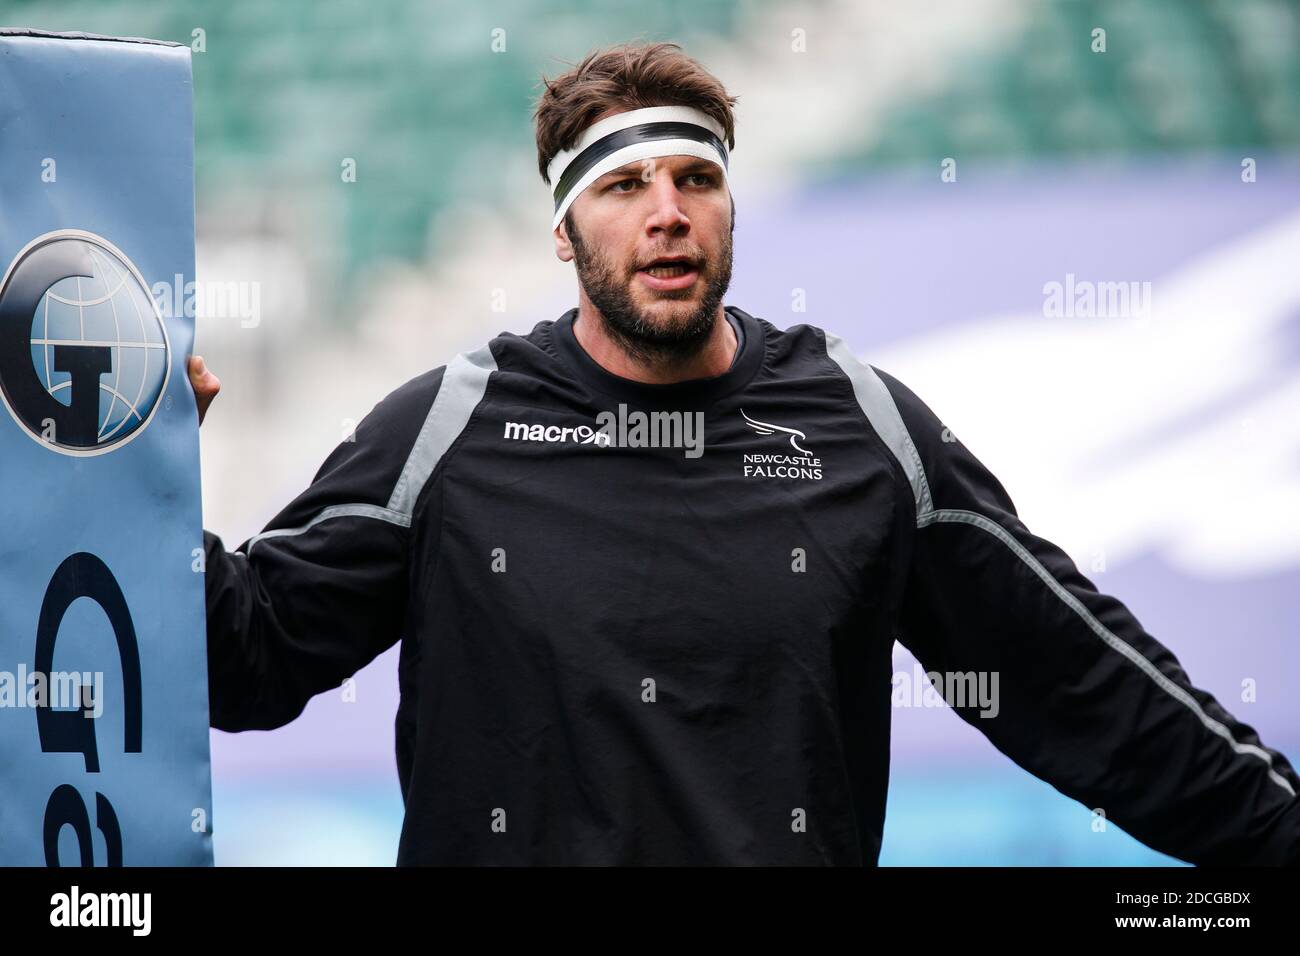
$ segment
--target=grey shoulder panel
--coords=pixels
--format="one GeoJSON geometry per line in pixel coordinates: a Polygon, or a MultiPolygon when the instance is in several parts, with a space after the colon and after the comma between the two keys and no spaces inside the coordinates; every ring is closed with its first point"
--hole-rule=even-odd
{"type": "Polygon", "coordinates": [[[389,511],[409,517],[413,512],[416,500],[440,460],[466,427],[473,412],[484,396],[490,376],[498,368],[489,344],[478,349],[459,355],[447,365],[441,385],[389,499],[387,507],[389,511]]]}
{"type": "Polygon", "coordinates": [[[871,425],[899,462],[912,488],[918,519],[934,510],[932,497],[920,456],[887,387],[871,367],[857,358],[841,338],[823,330],[828,357],[838,365],[851,382],[858,404],[871,425]]]}

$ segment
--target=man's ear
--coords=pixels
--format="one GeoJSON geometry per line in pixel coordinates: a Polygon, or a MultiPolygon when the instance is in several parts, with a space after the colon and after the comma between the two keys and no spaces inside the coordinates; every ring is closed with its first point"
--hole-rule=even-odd
{"type": "Polygon", "coordinates": [[[563,219],[560,223],[553,231],[556,247],[556,254],[558,259],[563,262],[573,261],[574,257],[572,245],[567,234],[567,225],[563,219]]]}

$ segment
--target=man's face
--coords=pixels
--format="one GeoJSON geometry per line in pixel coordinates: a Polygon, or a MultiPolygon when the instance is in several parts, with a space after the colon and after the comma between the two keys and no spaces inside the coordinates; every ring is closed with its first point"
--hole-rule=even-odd
{"type": "Polygon", "coordinates": [[[646,360],[685,358],[696,353],[706,342],[731,279],[734,206],[721,169],[716,164],[693,156],[675,155],[636,161],[600,177],[572,203],[562,226],[556,228],[557,254],[564,262],[573,259],[583,291],[605,320],[606,326],[628,351],[646,360]],[[651,267],[658,259],[682,259],[682,264],[666,270],[651,267]]]}

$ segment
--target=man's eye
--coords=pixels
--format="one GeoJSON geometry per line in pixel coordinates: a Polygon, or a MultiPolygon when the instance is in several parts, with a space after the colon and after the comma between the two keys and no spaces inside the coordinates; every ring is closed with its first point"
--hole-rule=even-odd
{"type": "Polygon", "coordinates": [[[620,190],[619,187],[626,184],[636,185],[637,180],[633,178],[621,180],[610,186],[611,191],[616,191],[627,192],[631,190],[620,190]]]}
{"type": "Polygon", "coordinates": [[[702,180],[701,185],[710,185],[714,183],[714,178],[711,174],[699,172],[688,175],[687,179],[695,179],[702,180]]]}

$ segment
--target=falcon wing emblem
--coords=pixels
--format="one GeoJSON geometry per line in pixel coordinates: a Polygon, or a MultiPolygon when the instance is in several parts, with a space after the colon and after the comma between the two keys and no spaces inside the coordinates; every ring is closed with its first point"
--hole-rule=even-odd
{"type": "Polygon", "coordinates": [[[745,420],[758,434],[769,435],[778,432],[790,435],[790,444],[802,454],[810,456],[812,454],[797,443],[796,439],[806,440],[806,434],[799,430],[762,422],[752,419],[741,408],[741,413],[745,420]]]}

